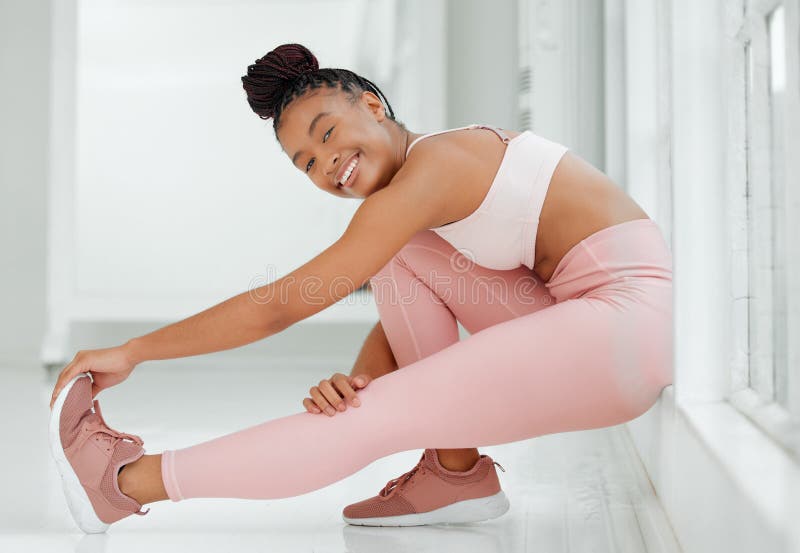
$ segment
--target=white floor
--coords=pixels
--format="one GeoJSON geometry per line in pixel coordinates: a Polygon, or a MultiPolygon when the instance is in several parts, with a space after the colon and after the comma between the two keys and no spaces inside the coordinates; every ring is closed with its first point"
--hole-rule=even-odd
{"type": "MultiPolygon", "coordinates": [[[[131,516],[111,526],[105,535],[84,535],[72,522],[47,445],[48,404],[55,377],[32,362],[0,367],[0,433],[4,455],[0,456],[0,551],[55,552],[68,551],[237,551],[390,552],[410,551],[507,552],[678,553],[674,536],[639,462],[632,452],[625,426],[553,435],[478,450],[491,456],[507,470],[497,472],[511,504],[509,512],[495,520],[458,526],[370,528],[347,525],[340,517],[344,505],[375,495],[387,481],[412,468],[422,450],[406,451],[376,461],[354,475],[312,493],[280,500],[192,499],[177,503],[166,501],[149,505],[151,512],[143,517],[131,516]]],[[[141,364],[126,382],[97,396],[110,426],[142,436],[147,454],[189,445],[269,419],[300,411],[309,387],[337,371],[348,373],[347,367],[269,362],[257,368],[198,363],[191,359],[141,364]]]]}

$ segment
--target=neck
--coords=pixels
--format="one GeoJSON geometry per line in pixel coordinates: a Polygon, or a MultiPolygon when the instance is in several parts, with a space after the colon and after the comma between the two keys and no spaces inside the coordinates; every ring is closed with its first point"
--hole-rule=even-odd
{"type": "Polygon", "coordinates": [[[419,137],[424,135],[420,133],[415,133],[408,131],[403,131],[404,138],[401,142],[403,146],[402,154],[400,158],[402,160],[400,164],[405,163],[407,155],[409,145],[415,140],[419,137]]]}

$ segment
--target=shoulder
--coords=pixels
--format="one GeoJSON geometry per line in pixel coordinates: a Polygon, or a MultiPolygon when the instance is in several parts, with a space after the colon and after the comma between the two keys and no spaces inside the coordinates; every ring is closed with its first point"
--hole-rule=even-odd
{"type": "MultiPolygon", "coordinates": [[[[414,195],[419,199],[426,198],[434,211],[429,213],[428,228],[441,226],[463,218],[474,211],[486,195],[508,146],[498,139],[495,132],[487,129],[485,133],[468,130],[431,136],[415,144],[398,176],[398,185],[396,191],[414,195]]],[[[512,139],[522,133],[512,131],[506,131],[512,139]]]]}
{"type": "Polygon", "coordinates": [[[435,140],[440,136],[434,136],[418,142],[412,149],[404,163],[387,186],[365,198],[355,214],[363,218],[389,219],[397,224],[407,226],[406,234],[441,225],[446,222],[448,204],[452,202],[455,191],[474,168],[474,163],[467,149],[451,142],[435,140]]]}

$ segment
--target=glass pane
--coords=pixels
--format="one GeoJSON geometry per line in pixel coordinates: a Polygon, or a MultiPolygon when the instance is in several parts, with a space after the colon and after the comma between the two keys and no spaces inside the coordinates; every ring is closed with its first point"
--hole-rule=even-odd
{"type": "Polygon", "coordinates": [[[771,144],[771,170],[772,214],[773,280],[772,284],[773,296],[772,306],[773,310],[773,365],[775,373],[775,400],[786,407],[788,391],[787,376],[787,316],[785,222],[786,208],[784,187],[785,183],[784,172],[784,122],[786,115],[784,109],[784,99],[786,84],[786,68],[785,21],[783,5],[780,5],[767,16],[769,43],[769,59],[770,77],[769,82],[770,100],[771,144]]]}
{"type": "Polygon", "coordinates": [[[773,251],[771,173],[771,120],[769,100],[769,64],[766,37],[755,37],[754,41],[748,44],[746,49],[747,93],[747,151],[748,253],[749,274],[748,293],[748,346],[749,358],[748,385],[768,402],[774,401],[773,347],[772,343],[773,301],[772,283],[773,277],[773,251]]]}

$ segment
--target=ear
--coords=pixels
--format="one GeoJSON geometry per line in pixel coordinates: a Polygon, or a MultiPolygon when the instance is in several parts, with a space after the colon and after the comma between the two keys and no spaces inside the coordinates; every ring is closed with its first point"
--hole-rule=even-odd
{"type": "Polygon", "coordinates": [[[378,122],[383,121],[386,117],[385,110],[383,104],[377,96],[377,95],[369,91],[363,91],[361,95],[361,99],[366,105],[369,110],[375,117],[378,122]]]}

